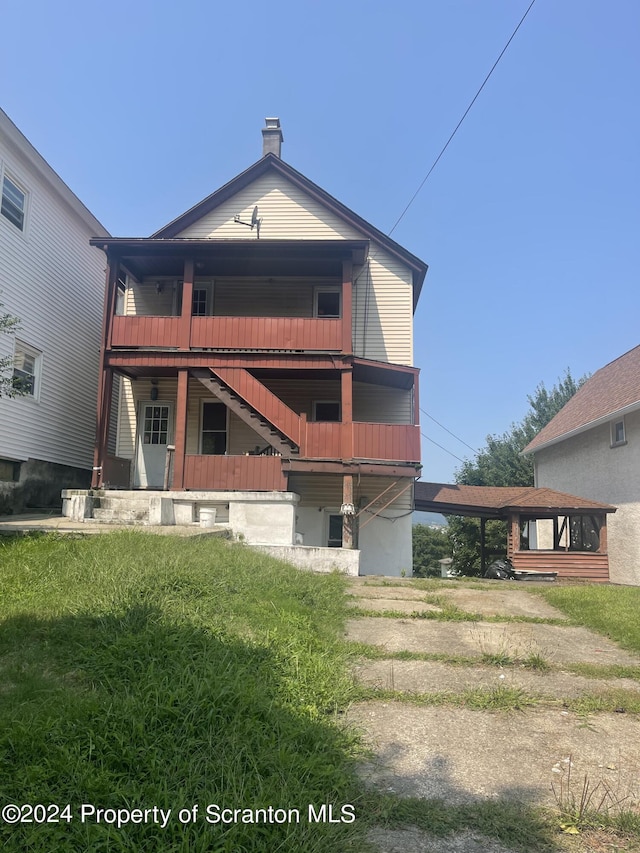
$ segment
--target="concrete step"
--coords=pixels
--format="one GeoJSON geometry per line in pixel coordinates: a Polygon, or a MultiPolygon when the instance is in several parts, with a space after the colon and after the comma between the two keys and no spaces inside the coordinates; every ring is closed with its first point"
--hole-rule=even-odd
{"type": "Polygon", "coordinates": [[[98,508],[93,510],[93,519],[96,523],[115,524],[119,523],[126,524],[148,524],[148,510],[116,509],[110,509],[98,508]]]}

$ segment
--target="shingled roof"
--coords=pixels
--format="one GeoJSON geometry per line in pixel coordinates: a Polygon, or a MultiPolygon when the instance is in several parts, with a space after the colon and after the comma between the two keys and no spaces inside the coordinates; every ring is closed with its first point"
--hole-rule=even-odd
{"type": "Polygon", "coordinates": [[[522,487],[495,487],[432,483],[419,481],[415,485],[414,497],[416,510],[420,511],[501,518],[506,518],[510,511],[519,511],[537,513],[584,514],[588,512],[615,512],[615,507],[546,488],[522,487]]]}
{"type": "Polygon", "coordinates": [[[606,365],[589,378],[585,383],[560,411],[538,434],[525,448],[523,454],[528,454],[596,426],[615,417],[640,408],[640,345],[606,365]]]}

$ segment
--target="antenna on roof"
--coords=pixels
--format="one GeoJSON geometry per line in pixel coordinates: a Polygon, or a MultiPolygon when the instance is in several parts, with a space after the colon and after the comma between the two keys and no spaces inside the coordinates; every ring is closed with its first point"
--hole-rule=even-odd
{"type": "Polygon", "coordinates": [[[258,208],[256,205],[253,210],[251,218],[251,222],[246,222],[240,219],[239,215],[234,215],[234,222],[244,225],[251,228],[251,230],[256,229],[257,239],[259,239],[260,235],[260,228],[262,219],[258,217],[258,208]]]}

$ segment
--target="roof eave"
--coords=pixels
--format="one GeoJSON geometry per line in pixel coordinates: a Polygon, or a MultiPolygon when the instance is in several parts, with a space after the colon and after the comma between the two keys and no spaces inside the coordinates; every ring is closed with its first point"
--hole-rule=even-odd
{"type": "Polygon", "coordinates": [[[552,446],[597,427],[610,422],[615,419],[631,413],[640,410],[640,400],[614,411],[607,414],[546,441],[532,447],[535,441],[535,439],[520,452],[520,456],[527,456],[552,446]]]}

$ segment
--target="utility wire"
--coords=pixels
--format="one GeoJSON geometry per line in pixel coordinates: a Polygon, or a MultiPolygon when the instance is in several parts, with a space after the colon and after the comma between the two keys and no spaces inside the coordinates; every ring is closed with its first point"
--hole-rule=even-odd
{"type": "Polygon", "coordinates": [[[427,412],[424,409],[420,408],[420,411],[458,441],[464,445],[469,449],[475,454],[479,452],[474,448],[472,447],[446,427],[438,421],[432,416],[427,412]]]}
{"type": "Polygon", "coordinates": [[[465,460],[462,459],[429,437],[424,432],[419,433],[426,439],[457,460],[464,464],[465,460]]]}
{"type": "Polygon", "coordinates": [[[536,0],[531,0],[530,4],[498,57],[469,105],[426,175],[397,220],[387,235],[391,236],[407,212],[448,147],[488,81],[492,75],[494,71],[534,4],[536,0]]]}

